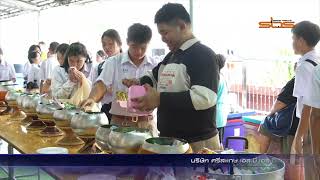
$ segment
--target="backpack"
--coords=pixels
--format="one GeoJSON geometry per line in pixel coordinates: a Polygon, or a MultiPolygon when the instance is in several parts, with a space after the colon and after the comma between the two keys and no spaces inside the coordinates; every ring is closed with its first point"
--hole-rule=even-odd
{"type": "MultiPolygon", "coordinates": [[[[299,123],[299,118],[296,117],[296,102],[289,104],[284,108],[280,110],[274,114],[266,117],[264,121],[262,122],[261,127],[268,132],[273,135],[279,137],[284,137],[288,135],[295,135],[295,133],[299,123]]],[[[305,60],[310,63],[314,66],[317,66],[317,63],[309,59],[305,60]]]]}

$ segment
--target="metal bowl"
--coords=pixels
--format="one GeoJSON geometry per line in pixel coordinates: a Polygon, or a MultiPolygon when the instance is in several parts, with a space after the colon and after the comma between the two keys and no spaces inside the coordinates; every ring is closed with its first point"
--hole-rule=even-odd
{"type": "Polygon", "coordinates": [[[104,112],[80,112],[78,113],[76,113],[71,120],[71,126],[75,133],[79,136],[94,137],[99,126],[104,125],[108,124],[108,119],[104,112]]]}
{"type": "Polygon", "coordinates": [[[257,155],[255,159],[251,159],[241,158],[246,161],[235,164],[229,163],[231,164],[223,166],[223,164],[218,163],[208,167],[209,169],[208,174],[204,168],[200,168],[200,172],[197,168],[197,172],[199,172],[199,175],[203,175],[209,179],[230,179],[253,180],[284,180],[285,168],[285,162],[278,158],[272,156],[266,155],[257,155]],[[225,169],[223,174],[216,172],[217,167],[218,165],[220,169],[225,169]]]}
{"type": "Polygon", "coordinates": [[[53,119],[53,115],[56,110],[61,109],[61,106],[60,106],[56,104],[52,103],[46,104],[41,102],[37,105],[36,110],[37,114],[40,119],[53,119]]]}
{"type": "Polygon", "coordinates": [[[5,97],[5,101],[8,102],[9,106],[16,105],[17,105],[17,98],[21,96],[20,95],[23,93],[19,92],[18,92],[14,90],[9,90],[11,91],[8,91],[5,97]]]}
{"type": "Polygon", "coordinates": [[[138,128],[132,127],[121,127],[113,129],[112,130],[109,135],[109,140],[110,148],[114,153],[123,154],[130,154],[137,153],[141,145],[143,144],[145,140],[152,137],[152,133],[147,129],[138,128]]]}
{"type": "Polygon", "coordinates": [[[71,110],[65,109],[59,109],[54,112],[53,117],[58,127],[71,127],[71,120],[75,114],[80,113],[80,109],[69,109],[71,110]]]}
{"type": "Polygon", "coordinates": [[[26,99],[27,95],[28,94],[23,93],[22,94],[21,93],[19,97],[18,95],[16,102],[17,100],[17,104],[18,108],[22,109],[24,107],[22,107],[24,100],[25,97],[26,99]]]}
{"type": "Polygon", "coordinates": [[[109,135],[113,128],[114,129],[118,127],[119,126],[113,125],[103,125],[99,127],[96,133],[95,140],[96,138],[96,142],[100,148],[101,147],[104,150],[108,150],[110,149],[109,140],[109,135]]]}
{"type": "Polygon", "coordinates": [[[5,84],[1,85],[0,86],[0,101],[5,101],[5,97],[8,91],[13,90],[14,90],[16,84],[7,84],[6,82],[2,82],[5,84]]]}
{"type": "Polygon", "coordinates": [[[151,154],[149,153],[160,154],[183,154],[188,152],[189,149],[190,151],[190,146],[186,140],[181,139],[166,137],[153,137],[155,138],[146,139],[142,145],[140,151],[140,153],[144,154],[146,153],[151,154]]]}
{"type": "Polygon", "coordinates": [[[23,97],[22,106],[22,108],[24,112],[29,113],[36,113],[36,108],[40,100],[40,96],[37,94],[31,95],[33,94],[29,95],[31,94],[27,95],[24,99],[23,97]]]}

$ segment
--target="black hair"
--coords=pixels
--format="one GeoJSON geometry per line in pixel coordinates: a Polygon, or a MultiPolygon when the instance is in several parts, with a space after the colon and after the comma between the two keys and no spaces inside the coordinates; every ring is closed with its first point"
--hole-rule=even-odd
{"type": "Polygon", "coordinates": [[[91,59],[88,52],[86,48],[83,44],[79,42],[74,42],[76,43],[72,43],[68,48],[64,56],[64,62],[63,66],[66,72],[68,72],[69,67],[68,58],[72,56],[78,56],[80,55],[86,57],[85,63],[87,64],[92,63],[91,59]]]}
{"type": "Polygon", "coordinates": [[[31,45],[29,48],[28,53],[29,55],[29,53],[34,51],[38,48],[39,48],[41,52],[41,49],[39,45],[31,45]]]}
{"type": "Polygon", "coordinates": [[[3,51],[1,47],[0,48],[0,55],[3,55],[3,51]]]}
{"type": "Polygon", "coordinates": [[[65,54],[69,46],[68,44],[64,43],[61,44],[57,47],[55,52],[58,53],[58,52],[62,54],[63,56],[65,54]]]}
{"type": "Polygon", "coordinates": [[[313,23],[309,21],[303,21],[298,23],[291,29],[291,32],[298,37],[302,37],[304,39],[308,46],[313,47],[315,47],[320,39],[320,29],[318,25],[313,23]]]}
{"type": "Polygon", "coordinates": [[[221,70],[225,65],[226,59],[224,55],[220,54],[216,54],[217,64],[218,62],[219,70],[221,70]]]}
{"type": "Polygon", "coordinates": [[[102,50],[98,50],[96,54],[103,58],[104,57],[106,56],[105,52],[102,50]]]}
{"type": "Polygon", "coordinates": [[[157,12],[155,16],[154,21],[156,24],[163,23],[169,24],[173,22],[178,19],[182,20],[188,24],[191,24],[191,19],[189,14],[182,4],[176,3],[168,3],[164,5],[157,11],[157,12]]]}
{"type": "Polygon", "coordinates": [[[34,63],[33,60],[33,59],[37,57],[38,54],[41,55],[40,52],[34,51],[32,51],[28,53],[28,59],[31,65],[32,64],[34,63]]]}
{"type": "Polygon", "coordinates": [[[122,46],[122,42],[119,34],[116,30],[112,29],[107,29],[109,30],[106,30],[103,34],[101,38],[102,40],[104,37],[108,37],[113,40],[117,42],[118,45],[122,46]]]}
{"type": "Polygon", "coordinates": [[[140,24],[141,23],[136,23],[132,25],[128,28],[127,37],[127,42],[133,42],[138,44],[149,43],[152,37],[152,31],[149,26],[140,24]]]}
{"type": "Polygon", "coordinates": [[[53,51],[51,52],[56,52],[56,50],[59,45],[59,43],[57,42],[51,42],[49,46],[49,50],[53,51]]]}

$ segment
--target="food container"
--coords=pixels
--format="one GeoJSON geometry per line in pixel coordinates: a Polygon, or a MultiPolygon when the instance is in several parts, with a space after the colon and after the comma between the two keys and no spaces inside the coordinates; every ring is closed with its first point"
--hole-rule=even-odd
{"type": "Polygon", "coordinates": [[[182,139],[173,138],[167,137],[153,137],[155,138],[150,138],[145,140],[145,141],[142,145],[139,151],[140,154],[181,154],[192,153],[192,151],[191,147],[188,143],[188,142],[182,139]]]}
{"type": "Polygon", "coordinates": [[[131,127],[117,127],[119,128],[112,129],[112,130],[109,135],[109,142],[110,148],[113,153],[120,154],[136,154],[145,140],[151,138],[152,136],[151,132],[147,129],[131,127]]]}

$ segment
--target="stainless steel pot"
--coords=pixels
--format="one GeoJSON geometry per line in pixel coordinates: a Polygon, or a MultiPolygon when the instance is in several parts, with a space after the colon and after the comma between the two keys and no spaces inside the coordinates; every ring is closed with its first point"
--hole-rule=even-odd
{"type": "Polygon", "coordinates": [[[22,94],[22,92],[18,92],[14,90],[10,90],[10,92],[9,90],[5,98],[6,101],[16,101],[18,97],[22,94]]]}
{"type": "Polygon", "coordinates": [[[75,114],[80,113],[80,109],[69,109],[71,110],[63,109],[59,109],[54,112],[53,117],[58,127],[71,127],[71,120],[75,114]]]}
{"type": "Polygon", "coordinates": [[[22,108],[24,112],[29,113],[36,113],[36,108],[39,102],[40,98],[41,97],[37,94],[33,94],[35,95],[27,95],[24,99],[23,97],[22,104],[22,108]]]}
{"type": "Polygon", "coordinates": [[[61,107],[56,104],[53,103],[47,104],[41,102],[37,105],[36,110],[37,114],[40,119],[53,119],[53,115],[56,110],[61,109],[61,107]]]}
{"type": "Polygon", "coordinates": [[[76,113],[71,120],[71,126],[75,133],[79,136],[94,137],[99,126],[104,125],[108,124],[108,119],[104,112],[80,112],[78,113],[76,113]]]}
{"type": "Polygon", "coordinates": [[[27,98],[27,94],[26,93],[22,93],[21,95],[17,97],[17,105],[19,109],[22,109],[23,107],[22,108],[23,104],[24,98],[27,98]]]}
{"type": "Polygon", "coordinates": [[[166,137],[153,137],[155,138],[150,138],[145,140],[141,147],[140,151],[138,152],[142,153],[146,153],[165,154],[183,154],[188,152],[189,150],[190,152],[190,146],[186,140],[181,139],[166,137]]]}
{"type": "Polygon", "coordinates": [[[113,128],[114,129],[118,127],[119,126],[113,125],[103,125],[99,127],[96,133],[95,140],[96,138],[96,142],[100,148],[101,147],[104,150],[108,150],[110,149],[109,140],[109,135],[113,128]]]}
{"type": "MultiPolygon", "coordinates": [[[[251,159],[251,163],[245,163],[241,165],[233,165],[232,168],[226,168],[229,169],[225,171],[224,174],[218,173],[214,170],[211,169],[209,165],[208,169],[209,168],[208,172],[205,173],[201,172],[202,176],[204,176],[208,179],[222,179],[222,180],[226,179],[235,180],[239,179],[244,180],[284,180],[285,168],[285,163],[281,159],[267,155],[260,155],[262,156],[257,156],[256,160],[251,159]],[[257,163],[252,163],[252,162],[256,162],[257,163]]],[[[241,154],[241,152],[236,152],[236,154],[241,154]]],[[[249,162],[250,159],[245,160],[249,162]]]]}
{"type": "Polygon", "coordinates": [[[9,81],[3,81],[1,86],[1,82],[0,84],[0,101],[5,101],[5,97],[8,91],[13,90],[14,90],[16,84],[8,84],[9,81]]]}
{"type": "Polygon", "coordinates": [[[144,142],[147,139],[152,137],[152,133],[147,129],[138,128],[132,127],[117,127],[119,128],[112,129],[112,130],[109,135],[109,143],[111,151],[118,154],[133,154],[137,153],[140,147],[144,142]]]}

